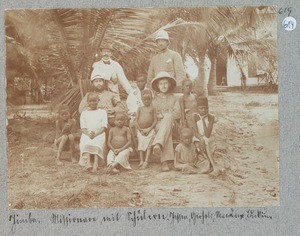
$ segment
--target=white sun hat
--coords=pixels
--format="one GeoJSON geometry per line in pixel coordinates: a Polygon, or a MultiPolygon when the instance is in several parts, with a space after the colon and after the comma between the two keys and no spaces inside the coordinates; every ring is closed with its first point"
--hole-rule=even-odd
{"type": "Polygon", "coordinates": [[[169,37],[168,33],[164,30],[161,30],[157,32],[156,36],[155,41],[159,39],[164,39],[169,41],[169,37]]]}

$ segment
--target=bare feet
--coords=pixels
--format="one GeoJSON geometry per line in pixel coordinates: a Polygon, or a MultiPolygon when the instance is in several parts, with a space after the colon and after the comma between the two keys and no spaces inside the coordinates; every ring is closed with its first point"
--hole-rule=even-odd
{"type": "Polygon", "coordinates": [[[162,162],[161,167],[162,172],[166,172],[170,170],[170,169],[167,162],[165,161],[166,162],[162,162]]]}
{"type": "Polygon", "coordinates": [[[56,159],[55,162],[56,165],[61,166],[63,165],[63,161],[62,163],[59,159],[56,159]]]}
{"type": "Polygon", "coordinates": [[[97,173],[98,168],[97,167],[93,167],[92,172],[93,173],[97,173]]]}
{"type": "Polygon", "coordinates": [[[153,148],[153,155],[160,157],[161,156],[161,152],[162,152],[161,148],[159,144],[156,144],[153,148]]]}
{"type": "Polygon", "coordinates": [[[109,165],[106,170],[106,174],[111,174],[111,173],[113,169],[114,168],[110,165],[109,165]]]}
{"type": "Polygon", "coordinates": [[[141,160],[138,166],[138,167],[142,167],[142,166],[144,162],[142,161],[141,160]]]}
{"type": "Polygon", "coordinates": [[[141,167],[142,170],[143,168],[143,170],[148,168],[148,162],[144,162],[141,167]]]}
{"type": "Polygon", "coordinates": [[[220,175],[221,173],[221,171],[217,168],[215,168],[209,175],[213,177],[216,177],[220,175]]]}
{"type": "Polygon", "coordinates": [[[118,174],[120,171],[115,168],[112,169],[112,174],[118,174]]]}

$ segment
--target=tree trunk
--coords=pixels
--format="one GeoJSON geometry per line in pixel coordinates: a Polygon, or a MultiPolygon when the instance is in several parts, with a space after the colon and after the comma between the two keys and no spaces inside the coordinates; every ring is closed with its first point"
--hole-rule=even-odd
{"type": "Polygon", "coordinates": [[[208,95],[216,95],[216,68],[217,60],[216,58],[212,58],[211,61],[211,66],[209,78],[208,85],[207,84],[208,90],[208,95]]]}
{"type": "Polygon", "coordinates": [[[194,91],[199,98],[199,96],[203,96],[207,97],[208,95],[207,91],[207,87],[205,83],[205,53],[199,53],[198,56],[198,75],[195,80],[195,84],[194,91]]]}

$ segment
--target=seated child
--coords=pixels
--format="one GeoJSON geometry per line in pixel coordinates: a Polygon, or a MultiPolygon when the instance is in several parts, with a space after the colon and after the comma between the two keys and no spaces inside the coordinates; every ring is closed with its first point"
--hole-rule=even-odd
{"type": "Polygon", "coordinates": [[[95,173],[98,168],[98,158],[104,159],[104,154],[105,140],[106,142],[105,135],[105,131],[107,127],[108,123],[107,116],[107,112],[102,109],[98,109],[97,106],[99,101],[99,97],[97,93],[93,92],[88,94],[87,99],[88,105],[88,109],[82,112],[80,118],[80,123],[82,134],[80,141],[80,145],[81,157],[79,163],[80,165],[85,167],[89,172],[92,168],[92,172],[95,173]],[[94,157],[93,167],[91,163],[91,158],[92,154],[94,157]]]}
{"type": "Polygon", "coordinates": [[[183,128],[182,130],[181,128],[181,142],[176,146],[175,151],[175,155],[174,166],[176,170],[181,170],[182,172],[187,174],[206,173],[208,172],[210,168],[210,164],[209,160],[204,158],[197,152],[195,144],[192,142],[193,138],[193,133],[192,129],[187,128],[183,128]]]}
{"type": "Polygon", "coordinates": [[[156,111],[154,107],[152,105],[152,92],[149,90],[143,90],[142,93],[142,99],[144,106],[138,108],[136,118],[136,123],[138,142],[138,148],[140,159],[139,167],[143,168],[141,169],[146,169],[148,166],[148,160],[150,155],[151,147],[154,137],[155,133],[154,129],[156,125],[157,121],[156,111]],[[144,160],[144,154],[146,152],[145,162],[144,160]]]}
{"type": "Polygon", "coordinates": [[[57,165],[62,165],[61,158],[62,151],[71,149],[71,155],[72,163],[76,163],[76,159],[74,157],[74,149],[75,151],[74,139],[75,127],[76,121],[70,117],[69,107],[66,105],[61,105],[59,108],[58,113],[59,117],[56,121],[56,137],[54,142],[58,149],[57,153],[56,162],[57,165]]]}
{"type": "Polygon", "coordinates": [[[211,175],[216,176],[220,174],[219,170],[216,166],[213,156],[216,149],[216,146],[215,139],[212,133],[215,120],[215,118],[213,115],[209,114],[208,105],[208,101],[206,97],[201,97],[197,99],[197,103],[198,109],[199,114],[194,114],[194,126],[195,144],[199,152],[208,157],[213,169],[211,175]]]}
{"type": "Polygon", "coordinates": [[[181,113],[181,128],[184,127],[193,128],[194,121],[193,120],[193,114],[198,112],[197,111],[197,103],[195,94],[192,93],[192,89],[193,85],[192,81],[189,79],[184,79],[182,82],[183,95],[179,98],[179,102],[181,113]]]}
{"type": "Polygon", "coordinates": [[[115,117],[115,127],[112,127],[109,131],[108,141],[107,143],[110,150],[107,156],[107,167],[108,165],[107,174],[114,173],[112,174],[120,172],[115,168],[119,165],[128,170],[132,169],[128,161],[129,159],[131,140],[131,133],[128,127],[124,126],[125,123],[127,118],[125,114],[122,112],[116,112],[115,117]]]}

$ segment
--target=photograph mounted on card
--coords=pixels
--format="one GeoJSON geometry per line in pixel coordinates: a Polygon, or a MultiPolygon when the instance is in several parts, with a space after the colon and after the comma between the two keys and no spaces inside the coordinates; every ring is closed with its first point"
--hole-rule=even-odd
{"type": "MultiPolygon", "coordinates": [[[[9,209],[119,208],[138,207],[148,208],[209,207],[262,207],[279,205],[279,160],[277,30],[277,8],[273,6],[216,6],[208,7],[122,8],[78,9],[22,9],[5,11],[7,107],[7,181],[9,209]]],[[[285,28],[295,27],[291,19],[286,19],[285,28]]]]}

